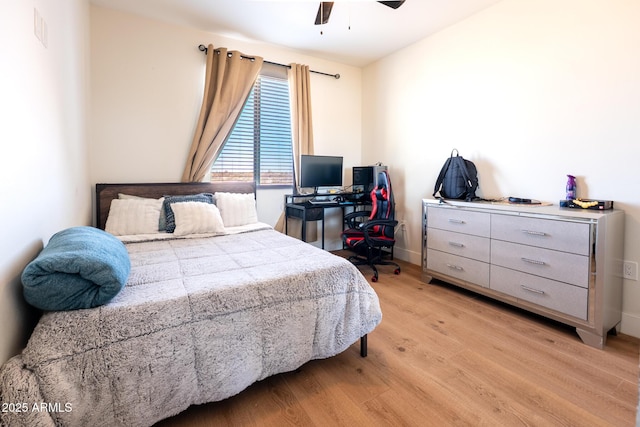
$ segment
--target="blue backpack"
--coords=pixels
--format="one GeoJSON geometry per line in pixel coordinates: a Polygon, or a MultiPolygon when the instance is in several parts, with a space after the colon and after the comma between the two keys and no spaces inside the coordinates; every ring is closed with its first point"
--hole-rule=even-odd
{"type": "Polygon", "coordinates": [[[477,170],[475,164],[459,155],[457,149],[453,149],[450,158],[447,159],[440,172],[435,185],[433,196],[436,197],[436,194],[440,193],[440,198],[449,199],[463,199],[466,201],[471,201],[477,198],[475,193],[478,187],[478,181],[477,170]]]}

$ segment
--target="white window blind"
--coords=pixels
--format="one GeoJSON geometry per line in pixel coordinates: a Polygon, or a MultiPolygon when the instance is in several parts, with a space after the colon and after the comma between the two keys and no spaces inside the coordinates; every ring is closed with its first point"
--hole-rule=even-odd
{"type": "Polygon", "coordinates": [[[226,141],[220,154],[213,164],[211,170],[211,181],[255,181],[259,185],[293,185],[293,161],[288,81],[284,79],[264,75],[260,75],[255,84],[237,122],[226,141]]]}

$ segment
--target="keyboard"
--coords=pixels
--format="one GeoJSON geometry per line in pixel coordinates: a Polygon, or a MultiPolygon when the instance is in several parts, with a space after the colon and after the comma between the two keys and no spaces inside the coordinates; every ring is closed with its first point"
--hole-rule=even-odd
{"type": "Polygon", "coordinates": [[[333,200],[312,200],[308,201],[312,204],[317,205],[324,205],[333,204],[337,204],[337,202],[333,200]]]}

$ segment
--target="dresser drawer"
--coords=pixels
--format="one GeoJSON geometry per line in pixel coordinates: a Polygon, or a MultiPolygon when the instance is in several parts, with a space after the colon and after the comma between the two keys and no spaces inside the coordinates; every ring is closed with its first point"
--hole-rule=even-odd
{"type": "Polygon", "coordinates": [[[590,240],[590,224],[537,218],[524,217],[509,215],[491,214],[491,238],[496,239],[573,253],[588,256],[590,240]]]}
{"type": "Polygon", "coordinates": [[[496,240],[491,240],[491,263],[514,270],[520,271],[582,287],[588,287],[589,263],[589,257],[530,246],[496,240]]]}
{"type": "Polygon", "coordinates": [[[453,208],[429,207],[427,215],[427,227],[486,237],[489,237],[491,224],[490,215],[486,213],[476,212],[453,208]]]}
{"type": "Polygon", "coordinates": [[[485,287],[489,287],[489,264],[463,257],[453,255],[431,249],[427,249],[427,269],[465,281],[480,286],[485,287]]]}
{"type": "Polygon", "coordinates": [[[587,320],[588,304],[588,290],[583,288],[504,268],[492,264],[490,288],[517,298],[526,301],[581,319],[587,320]]]}
{"type": "Polygon", "coordinates": [[[488,263],[490,260],[490,240],[487,238],[467,234],[459,233],[433,228],[427,230],[428,235],[427,242],[427,247],[435,250],[474,259],[488,263]]]}

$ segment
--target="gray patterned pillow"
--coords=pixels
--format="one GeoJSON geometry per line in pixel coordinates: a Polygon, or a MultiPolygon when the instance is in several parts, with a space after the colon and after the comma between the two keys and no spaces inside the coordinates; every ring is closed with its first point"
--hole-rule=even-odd
{"type": "Polygon", "coordinates": [[[176,227],[175,220],[175,216],[171,206],[172,203],[185,202],[200,202],[212,204],[215,204],[213,194],[209,193],[198,193],[200,194],[189,195],[169,196],[165,196],[163,204],[163,208],[165,215],[166,226],[165,230],[169,233],[173,233],[176,227]]]}

